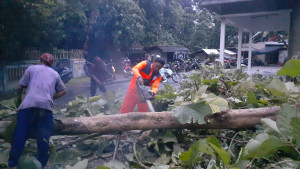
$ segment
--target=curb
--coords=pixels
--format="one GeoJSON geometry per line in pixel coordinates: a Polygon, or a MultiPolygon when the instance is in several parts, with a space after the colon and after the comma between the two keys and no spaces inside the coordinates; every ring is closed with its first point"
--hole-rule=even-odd
{"type": "Polygon", "coordinates": [[[131,81],[131,78],[125,78],[127,79],[117,80],[113,80],[105,82],[105,85],[114,84],[118,83],[127,82],[131,81]]]}

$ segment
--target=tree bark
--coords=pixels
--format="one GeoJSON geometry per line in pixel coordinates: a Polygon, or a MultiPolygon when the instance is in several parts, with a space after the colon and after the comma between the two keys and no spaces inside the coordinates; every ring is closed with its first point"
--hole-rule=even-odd
{"type": "MultiPolygon", "coordinates": [[[[209,115],[205,117],[206,124],[199,124],[195,123],[191,124],[182,124],[173,116],[173,112],[156,112],[140,113],[134,112],[126,114],[120,114],[103,116],[87,117],[72,117],[59,119],[55,119],[54,128],[54,135],[75,135],[79,134],[100,133],[109,133],[133,130],[163,129],[242,129],[251,128],[260,123],[260,118],[270,118],[276,121],[276,115],[280,108],[276,106],[274,107],[261,108],[249,109],[239,109],[229,110],[209,115]]],[[[0,126],[4,127],[0,122],[0,126]]]]}

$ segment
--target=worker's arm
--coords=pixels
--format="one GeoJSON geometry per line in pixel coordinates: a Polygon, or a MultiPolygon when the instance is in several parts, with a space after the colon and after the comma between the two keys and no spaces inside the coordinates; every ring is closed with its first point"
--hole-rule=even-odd
{"type": "Polygon", "coordinates": [[[102,86],[103,84],[95,75],[91,75],[91,77],[97,84],[102,86]]]}
{"type": "Polygon", "coordinates": [[[22,96],[23,90],[25,87],[26,86],[18,85],[17,92],[16,90],[17,94],[17,100],[16,107],[19,107],[20,103],[21,105],[22,100],[22,96]]]}
{"type": "Polygon", "coordinates": [[[141,70],[146,67],[147,63],[146,61],[143,61],[141,62],[132,68],[132,71],[135,77],[137,77],[141,76],[141,73],[140,75],[139,70],[141,70]]]}
{"type": "Polygon", "coordinates": [[[56,99],[66,94],[66,90],[61,90],[63,91],[57,92],[55,95],[54,93],[53,99],[56,99]]]}
{"type": "Polygon", "coordinates": [[[25,86],[19,85],[18,86],[17,90],[16,93],[17,91],[17,96],[20,97],[22,97],[23,88],[25,88],[25,86]]]}
{"type": "Polygon", "coordinates": [[[154,81],[152,86],[152,90],[154,93],[155,95],[157,93],[159,86],[160,83],[162,79],[161,75],[160,77],[159,77],[154,81]]]}
{"type": "Polygon", "coordinates": [[[57,92],[53,95],[53,99],[56,99],[66,94],[66,87],[60,77],[58,75],[57,81],[55,87],[55,91],[57,92]]]}
{"type": "Polygon", "coordinates": [[[138,82],[141,86],[143,83],[143,78],[142,78],[140,73],[138,72],[141,70],[146,67],[147,63],[147,61],[143,61],[141,62],[132,68],[132,71],[134,75],[134,77],[137,77],[138,82]]]}

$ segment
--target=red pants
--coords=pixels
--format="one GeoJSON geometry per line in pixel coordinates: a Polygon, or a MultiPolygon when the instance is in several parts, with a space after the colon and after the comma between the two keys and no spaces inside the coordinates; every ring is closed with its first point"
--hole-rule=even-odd
{"type": "Polygon", "coordinates": [[[134,109],[137,104],[138,106],[138,112],[149,112],[149,111],[148,107],[146,103],[139,103],[139,98],[135,84],[134,86],[129,86],[128,90],[125,97],[123,104],[120,111],[121,114],[126,113],[133,112],[134,109]]]}

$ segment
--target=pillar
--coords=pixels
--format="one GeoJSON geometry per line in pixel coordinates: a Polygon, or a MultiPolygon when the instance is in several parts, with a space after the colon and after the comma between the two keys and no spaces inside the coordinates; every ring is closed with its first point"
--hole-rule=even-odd
{"type": "Polygon", "coordinates": [[[241,56],[242,50],[241,52],[242,48],[242,30],[243,29],[239,28],[238,33],[238,50],[237,65],[237,69],[240,69],[241,67],[241,56]]]}
{"type": "Polygon", "coordinates": [[[249,41],[248,56],[248,70],[251,70],[251,66],[252,54],[252,36],[253,36],[252,32],[249,32],[249,41]]]}
{"type": "Polygon", "coordinates": [[[222,19],[221,21],[221,25],[220,40],[220,52],[219,59],[222,65],[224,65],[224,56],[225,40],[225,19],[222,19]]]}
{"type": "Polygon", "coordinates": [[[298,1],[296,1],[292,3],[293,8],[291,14],[289,37],[288,55],[288,58],[290,58],[294,56],[294,55],[298,55],[298,59],[300,56],[300,33],[299,29],[300,25],[300,2],[298,1]]]}

